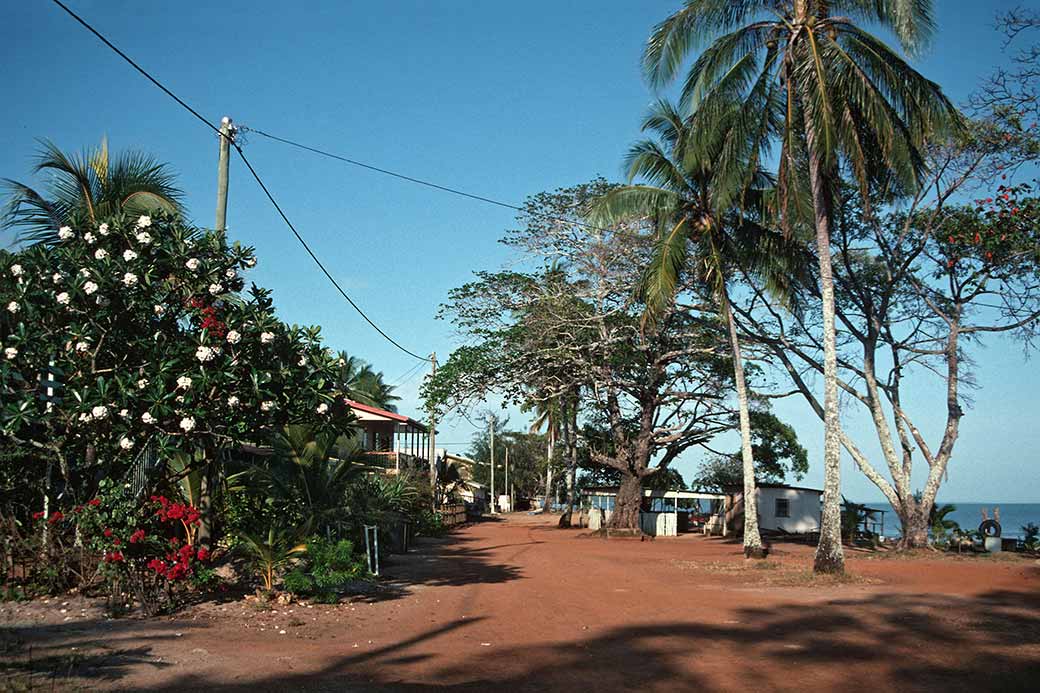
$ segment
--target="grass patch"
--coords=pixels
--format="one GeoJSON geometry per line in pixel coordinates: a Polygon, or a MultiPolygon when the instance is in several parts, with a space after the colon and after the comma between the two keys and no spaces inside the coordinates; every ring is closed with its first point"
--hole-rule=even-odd
{"type": "Polygon", "coordinates": [[[795,566],[778,561],[765,559],[761,560],[714,562],[677,561],[675,563],[679,569],[719,576],[722,583],[744,586],[797,587],[828,587],[848,585],[864,585],[883,584],[879,579],[848,572],[839,575],[815,574],[812,570],[801,565],[795,566]]]}

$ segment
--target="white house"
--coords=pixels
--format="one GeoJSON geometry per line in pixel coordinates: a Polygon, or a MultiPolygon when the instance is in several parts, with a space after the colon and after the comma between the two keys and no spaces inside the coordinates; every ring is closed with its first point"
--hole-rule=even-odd
{"type": "MultiPolygon", "coordinates": [[[[791,534],[805,534],[820,531],[822,490],[780,484],[758,483],[756,495],[760,530],[764,532],[775,532],[791,534]]],[[[732,530],[743,532],[743,493],[738,491],[729,493],[727,524],[732,530]]]]}

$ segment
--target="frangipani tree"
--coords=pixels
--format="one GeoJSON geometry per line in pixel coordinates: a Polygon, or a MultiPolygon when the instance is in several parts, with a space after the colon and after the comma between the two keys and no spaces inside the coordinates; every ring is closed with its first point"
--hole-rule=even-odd
{"type": "Polygon", "coordinates": [[[177,217],[115,215],[95,225],[59,228],[55,245],[36,245],[16,254],[0,252],[0,386],[3,392],[0,426],[7,444],[31,449],[59,465],[68,501],[87,491],[99,476],[116,477],[125,472],[144,447],[205,451],[210,462],[217,449],[260,440],[268,432],[299,421],[341,429],[349,420],[349,411],[335,386],[336,362],[321,343],[319,329],[285,325],[275,316],[269,292],[253,285],[244,296],[242,273],[256,263],[251,249],[227,243],[223,235],[186,226],[177,217]]]}

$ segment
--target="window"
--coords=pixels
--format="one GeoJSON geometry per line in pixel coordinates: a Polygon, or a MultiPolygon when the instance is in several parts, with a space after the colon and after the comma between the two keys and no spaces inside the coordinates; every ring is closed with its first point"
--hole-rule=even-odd
{"type": "Polygon", "coordinates": [[[790,518],[789,509],[789,499],[785,498],[777,498],[775,501],[775,518],[790,518]]]}

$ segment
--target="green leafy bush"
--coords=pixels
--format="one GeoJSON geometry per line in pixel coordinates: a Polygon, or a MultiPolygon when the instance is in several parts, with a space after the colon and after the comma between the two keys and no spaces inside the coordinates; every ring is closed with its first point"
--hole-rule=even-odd
{"type": "Polygon", "coordinates": [[[347,540],[331,541],[320,538],[313,538],[307,545],[306,559],[303,564],[287,574],[284,579],[285,590],[298,595],[311,597],[316,601],[324,603],[333,603],[337,601],[339,593],[348,583],[367,576],[367,569],[364,556],[355,553],[353,542],[347,540]]]}

